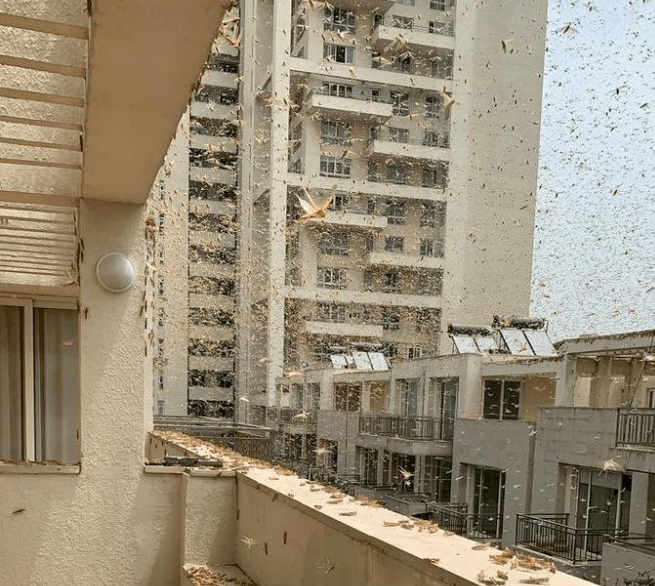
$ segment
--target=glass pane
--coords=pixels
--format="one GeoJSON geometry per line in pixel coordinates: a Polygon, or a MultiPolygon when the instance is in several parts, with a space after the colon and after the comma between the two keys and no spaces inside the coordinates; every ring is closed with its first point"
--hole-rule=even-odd
{"type": "Polygon", "coordinates": [[[22,422],[23,400],[23,356],[22,352],[23,336],[23,308],[11,306],[0,306],[0,460],[23,460],[23,429],[22,422]]]}
{"type": "Polygon", "coordinates": [[[80,414],[79,355],[77,312],[70,310],[38,308],[34,312],[35,389],[36,443],[36,460],[43,460],[74,463],[79,462],[78,438],[80,414]]]}
{"type": "Polygon", "coordinates": [[[517,381],[505,381],[504,385],[502,418],[515,420],[519,418],[520,402],[520,395],[521,383],[517,381]]]}
{"type": "Polygon", "coordinates": [[[488,380],[484,382],[484,394],[483,417],[489,419],[500,419],[500,410],[502,386],[502,382],[499,381],[488,380]]]}

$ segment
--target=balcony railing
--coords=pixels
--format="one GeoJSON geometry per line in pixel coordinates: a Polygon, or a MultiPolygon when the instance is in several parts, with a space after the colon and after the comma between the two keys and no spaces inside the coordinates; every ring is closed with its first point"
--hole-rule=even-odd
{"type": "Polygon", "coordinates": [[[454,23],[452,20],[442,21],[434,21],[428,24],[418,23],[412,20],[405,20],[401,17],[390,16],[385,18],[383,22],[376,23],[375,27],[382,25],[414,32],[421,32],[439,35],[454,36],[454,23]]]}
{"type": "Polygon", "coordinates": [[[419,440],[445,440],[452,439],[452,425],[442,425],[442,420],[437,418],[417,416],[406,416],[369,415],[359,417],[359,434],[365,434],[396,437],[419,440]]]}
{"type": "Polygon", "coordinates": [[[655,448],[655,409],[631,409],[629,410],[620,410],[618,416],[616,442],[616,446],[640,446],[644,447],[655,448]]]}
{"type": "Polygon", "coordinates": [[[300,409],[286,408],[280,408],[277,421],[281,424],[302,423],[314,423],[314,416],[313,412],[300,409]]]}
{"type": "Polygon", "coordinates": [[[381,103],[390,104],[394,102],[389,99],[378,97],[374,99],[368,96],[362,95],[358,95],[351,93],[340,93],[337,91],[332,92],[321,88],[313,88],[307,95],[307,101],[314,95],[327,96],[368,102],[373,103],[381,103]]]}
{"type": "Polygon", "coordinates": [[[596,562],[601,560],[603,544],[613,537],[620,537],[623,532],[618,529],[589,529],[572,527],[568,525],[569,514],[517,514],[516,544],[534,551],[563,559],[575,564],[579,563],[596,562]]]}
{"type": "Polygon", "coordinates": [[[431,507],[433,514],[433,519],[442,529],[470,539],[500,539],[502,534],[502,516],[496,512],[484,513],[469,513],[467,503],[440,503],[431,507]]]}
{"type": "Polygon", "coordinates": [[[421,139],[412,138],[399,135],[393,135],[387,132],[387,133],[378,132],[369,137],[368,144],[376,140],[405,144],[443,148],[449,148],[450,144],[449,139],[449,134],[444,132],[442,133],[431,133],[427,134],[421,139]]]}

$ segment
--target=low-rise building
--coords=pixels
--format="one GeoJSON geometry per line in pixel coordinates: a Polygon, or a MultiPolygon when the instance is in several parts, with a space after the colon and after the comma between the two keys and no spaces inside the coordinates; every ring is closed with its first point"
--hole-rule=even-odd
{"type": "Polygon", "coordinates": [[[539,325],[518,321],[520,327],[498,328],[490,352],[481,351],[490,337],[453,333],[454,350],[462,353],[402,362],[385,371],[347,369],[309,370],[278,381],[278,399],[297,409],[312,428],[301,428],[279,421],[283,459],[302,460],[308,473],[349,486],[352,492],[383,499],[387,507],[408,514],[434,518],[443,526],[470,538],[487,540],[550,558],[564,569],[596,581],[624,576],[626,570],[613,560],[631,554],[631,572],[655,568],[655,525],[652,513],[655,507],[655,368],[651,354],[654,331],[611,336],[591,336],[561,342],[554,348],[539,325]]]}

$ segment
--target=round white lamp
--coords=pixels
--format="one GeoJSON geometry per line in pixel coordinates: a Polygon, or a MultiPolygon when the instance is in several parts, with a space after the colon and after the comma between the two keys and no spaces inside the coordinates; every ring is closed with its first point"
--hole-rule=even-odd
{"type": "Polygon", "coordinates": [[[130,259],[122,253],[116,252],[111,252],[102,256],[98,261],[96,267],[96,276],[102,287],[111,292],[118,293],[123,292],[129,289],[135,284],[137,275],[136,268],[130,259]]]}

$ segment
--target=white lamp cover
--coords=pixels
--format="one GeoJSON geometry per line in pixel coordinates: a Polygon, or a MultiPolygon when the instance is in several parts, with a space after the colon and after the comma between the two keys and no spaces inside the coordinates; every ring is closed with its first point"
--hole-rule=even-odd
{"type": "Polygon", "coordinates": [[[98,261],[96,267],[96,276],[102,287],[111,292],[118,293],[123,292],[129,289],[135,284],[137,273],[136,268],[130,259],[122,253],[116,252],[111,252],[102,256],[98,261]]]}

